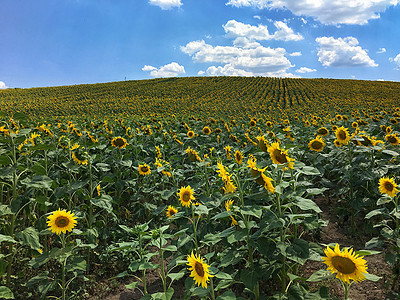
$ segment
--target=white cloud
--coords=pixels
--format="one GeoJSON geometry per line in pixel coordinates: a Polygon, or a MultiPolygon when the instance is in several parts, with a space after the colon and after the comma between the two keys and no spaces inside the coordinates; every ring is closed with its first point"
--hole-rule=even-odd
{"type": "Polygon", "coordinates": [[[385,53],[386,52],[386,48],[378,48],[380,49],[376,52],[379,53],[385,53]]]}
{"type": "Polygon", "coordinates": [[[372,19],[377,19],[380,17],[379,13],[385,11],[386,8],[393,5],[395,6],[399,4],[400,0],[355,0],[353,1],[345,0],[270,0],[230,0],[225,4],[237,7],[250,6],[261,9],[265,8],[270,9],[289,9],[294,15],[301,16],[309,16],[314,18],[324,24],[328,24],[332,25],[339,24],[356,24],[360,25],[365,24],[372,19]]]}
{"type": "Polygon", "coordinates": [[[0,90],[3,89],[7,89],[8,88],[4,82],[2,81],[0,81],[0,90]]]}
{"type": "Polygon", "coordinates": [[[202,70],[201,70],[196,74],[200,75],[204,75],[206,73],[202,70]]]}
{"type": "Polygon", "coordinates": [[[274,25],[277,29],[274,34],[270,34],[266,25],[260,24],[256,26],[251,25],[242,23],[235,20],[229,20],[223,27],[228,37],[235,38],[244,37],[250,40],[258,40],[260,41],[265,40],[269,40],[276,39],[274,40],[293,41],[298,41],[304,39],[300,34],[296,33],[283,22],[281,21],[275,21],[274,25]]]}
{"type": "Polygon", "coordinates": [[[294,72],[301,73],[307,73],[314,72],[318,71],[316,69],[312,69],[307,67],[302,67],[298,69],[294,72]]]}
{"type": "Polygon", "coordinates": [[[295,57],[296,56],[300,56],[303,54],[300,52],[294,52],[288,55],[295,57]]]}
{"type": "Polygon", "coordinates": [[[149,0],[149,3],[152,5],[158,6],[163,10],[169,10],[175,7],[179,7],[182,5],[181,0],[149,0]]]}
{"type": "Polygon", "coordinates": [[[223,66],[212,66],[207,69],[207,74],[211,75],[254,76],[267,76],[294,77],[294,75],[286,72],[289,68],[294,67],[285,56],[286,50],[282,48],[274,48],[259,46],[252,48],[241,47],[237,44],[234,46],[213,46],[208,44],[203,40],[189,42],[186,46],[181,46],[181,51],[191,56],[194,62],[199,63],[216,63],[225,65],[223,66]]]}
{"type": "Polygon", "coordinates": [[[397,69],[399,69],[400,71],[400,52],[393,60],[397,65],[397,69]]]}
{"type": "Polygon", "coordinates": [[[141,69],[144,71],[150,71],[150,75],[154,77],[175,77],[179,75],[180,74],[185,74],[185,70],[184,67],[175,62],[171,62],[170,64],[165,65],[158,68],[152,66],[146,65],[141,69]]]}
{"type": "Polygon", "coordinates": [[[259,20],[261,20],[261,17],[257,15],[256,15],[252,17],[259,20]]]}
{"type": "Polygon", "coordinates": [[[368,56],[367,51],[358,46],[358,40],[353,37],[340,38],[336,39],[332,37],[319,37],[315,39],[319,45],[318,54],[319,60],[323,66],[330,66],[334,67],[349,66],[377,67],[378,65],[368,56]]]}

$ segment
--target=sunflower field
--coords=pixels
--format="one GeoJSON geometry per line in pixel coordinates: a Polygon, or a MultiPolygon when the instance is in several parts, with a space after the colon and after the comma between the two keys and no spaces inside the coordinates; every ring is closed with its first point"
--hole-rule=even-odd
{"type": "Polygon", "coordinates": [[[0,299],[95,299],[103,281],[111,279],[138,293],[141,299],[334,299],[329,287],[333,279],[341,282],[346,300],[352,283],[385,280],[368,272],[368,256],[381,253],[393,273],[387,278],[388,296],[399,297],[400,255],[399,193],[400,173],[400,83],[343,80],[215,77],[195,78],[173,78],[63,87],[0,90],[0,248],[0,299]],[[337,216],[349,236],[365,236],[364,249],[340,248],[339,243],[325,244],[320,242],[321,232],[328,223],[322,216],[324,208],[317,204],[319,199],[328,199],[335,204],[337,216]],[[304,268],[311,263],[321,263],[321,269],[306,277],[304,268]],[[156,291],[153,286],[155,277],[160,284],[156,291]]]}

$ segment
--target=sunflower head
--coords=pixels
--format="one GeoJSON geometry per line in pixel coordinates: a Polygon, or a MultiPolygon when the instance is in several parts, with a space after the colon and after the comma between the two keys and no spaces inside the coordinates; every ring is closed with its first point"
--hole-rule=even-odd
{"type": "Polygon", "coordinates": [[[140,164],[138,168],[140,176],[141,175],[149,175],[151,172],[150,166],[149,166],[145,163],[144,165],[140,164]]]}
{"type": "Polygon", "coordinates": [[[322,127],[320,128],[319,128],[317,132],[319,134],[317,135],[324,136],[325,136],[329,134],[329,132],[327,128],[326,127],[322,127]]]}
{"type": "Polygon", "coordinates": [[[273,123],[271,121],[267,121],[266,124],[267,127],[272,128],[273,127],[273,123]]]}
{"type": "Polygon", "coordinates": [[[185,187],[181,187],[178,193],[179,199],[181,203],[182,207],[183,206],[189,207],[191,204],[191,202],[195,200],[194,194],[194,190],[189,186],[185,187]]]}
{"type": "Polygon", "coordinates": [[[268,148],[268,151],[273,162],[275,164],[279,165],[288,163],[288,166],[284,168],[284,170],[288,168],[293,169],[294,162],[293,164],[294,159],[290,158],[287,153],[287,150],[281,149],[278,142],[274,142],[276,143],[272,143],[268,148]]]}
{"type": "Polygon", "coordinates": [[[351,124],[353,128],[358,128],[359,124],[356,122],[352,122],[352,124],[351,124]]]}
{"type": "Polygon", "coordinates": [[[211,134],[212,130],[209,126],[205,126],[203,129],[203,134],[207,135],[211,134]]]}
{"type": "Polygon", "coordinates": [[[83,147],[81,148],[76,148],[74,151],[73,150],[71,155],[74,161],[79,165],[85,165],[85,167],[88,163],[89,156],[87,152],[84,151],[83,147]]]}
{"type": "Polygon", "coordinates": [[[68,231],[72,231],[72,230],[75,226],[77,222],[75,217],[74,214],[69,211],[63,210],[58,209],[58,210],[53,212],[50,216],[46,217],[49,219],[47,222],[50,231],[59,235],[62,233],[66,233],[68,231]]]}
{"type": "Polygon", "coordinates": [[[168,218],[173,218],[173,216],[179,211],[176,208],[170,205],[169,206],[167,209],[166,214],[168,218]]]}
{"type": "Polygon", "coordinates": [[[387,141],[392,145],[399,145],[400,143],[400,138],[399,138],[397,133],[395,134],[387,134],[385,137],[386,141],[387,141]]]}
{"type": "Polygon", "coordinates": [[[195,135],[195,133],[191,130],[190,129],[187,133],[187,135],[189,138],[193,138],[195,135]]]}
{"type": "Polygon", "coordinates": [[[395,197],[396,195],[399,191],[397,188],[398,185],[395,182],[393,178],[385,177],[379,179],[379,189],[382,194],[386,194],[391,197],[395,197]]]}
{"type": "Polygon", "coordinates": [[[350,136],[347,128],[344,128],[343,126],[339,128],[338,127],[335,131],[336,139],[342,144],[347,144],[349,142],[350,138],[350,136]]]}
{"type": "Polygon", "coordinates": [[[120,149],[125,148],[128,144],[125,138],[124,138],[120,136],[116,137],[114,137],[111,142],[112,146],[120,149]]]}
{"type": "Polygon", "coordinates": [[[241,151],[240,150],[236,150],[234,155],[235,157],[236,162],[240,165],[241,163],[242,165],[243,159],[243,155],[241,151]]]}
{"type": "Polygon", "coordinates": [[[194,277],[193,278],[195,282],[199,287],[200,285],[204,288],[207,288],[207,285],[210,277],[214,277],[214,275],[211,275],[209,271],[209,267],[200,256],[193,253],[193,250],[191,254],[187,256],[187,264],[189,267],[189,271],[191,271],[190,277],[194,277]]]}
{"type": "Polygon", "coordinates": [[[268,149],[267,151],[268,145],[268,140],[264,137],[266,136],[257,136],[258,144],[258,145],[263,152],[268,153],[268,149]]]}
{"type": "Polygon", "coordinates": [[[321,152],[323,149],[325,145],[325,143],[322,138],[318,136],[318,137],[310,141],[308,145],[310,149],[314,151],[321,152]]]}
{"type": "Polygon", "coordinates": [[[363,258],[363,256],[359,257],[357,254],[353,253],[353,249],[348,249],[346,248],[341,251],[337,243],[333,251],[329,246],[324,250],[326,257],[322,257],[323,261],[328,267],[327,269],[333,274],[336,273],[336,277],[343,282],[351,283],[350,280],[357,282],[363,281],[365,278],[364,274],[368,274],[367,269],[367,262],[363,258]]]}

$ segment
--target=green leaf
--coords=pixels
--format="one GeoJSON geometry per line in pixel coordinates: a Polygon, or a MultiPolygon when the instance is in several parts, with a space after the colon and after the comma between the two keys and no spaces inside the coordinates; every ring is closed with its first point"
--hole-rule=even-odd
{"type": "Polygon", "coordinates": [[[37,163],[35,163],[31,168],[31,170],[37,174],[38,175],[44,175],[46,174],[46,170],[45,169],[41,164],[37,163]]]}
{"type": "Polygon", "coordinates": [[[0,165],[8,165],[12,163],[12,161],[9,156],[5,155],[0,155],[0,165]]]}
{"type": "Polygon", "coordinates": [[[305,211],[310,210],[316,211],[314,212],[318,213],[321,213],[322,211],[318,206],[316,203],[309,199],[304,198],[297,196],[295,197],[297,201],[294,203],[301,209],[305,211]]]}
{"type": "Polygon", "coordinates": [[[51,190],[51,186],[53,182],[53,180],[48,177],[44,175],[38,175],[31,178],[27,178],[21,181],[21,183],[27,186],[32,188],[39,189],[51,190]]]}
{"type": "Polygon", "coordinates": [[[236,295],[231,291],[226,291],[226,292],[217,298],[217,300],[236,300],[236,295]]]}
{"type": "Polygon", "coordinates": [[[169,279],[170,277],[172,281],[181,279],[185,274],[185,270],[184,268],[181,272],[177,273],[169,273],[168,275],[169,279]]]}
{"type": "Polygon", "coordinates": [[[20,112],[16,112],[14,113],[12,118],[15,120],[21,121],[25,121],[28,120],[28,116],[25,114],[20,112]]]}
{"type": "Polygon", "coordinates": [[[259,206],[244,206],[241,211],[243,215],[249,215],[253,216],[257,218],[260,218],[262,214],[262,208],[259,206]]]}
{"type": "Polygon", "coordinates": [[[318,270],[318,271],[312,274],[307,280],[307,281],[312,282],[316,282],[328,279],[329,278],[333,275],[330,271],[324,270],[318,270]]]}
{"type": "Polygon", "coordinates": [[[3,299],[14,299],[14,296],[11,290],[5,286],[0,286],[0,298],[3,299]]]}
{"type": "Polygon", "coordinates": [[[112,212],[113,209],[112,204],[112,197],[108,195],[104,194],[103,194],[98,198],[93,198],[91,199],[91,203],[96,206],[106,210],[107,211],[112,212]]]}
{"type": "Polygon", "coordinates": [[[39,241],[39,235],[38,231],[34,228],[33,227],[29,227],[20,232],[16,233],[16,238],[20,240],[21,240],[21,244],[28,246],[33,250],[37,250],[42,248],[42,246],[39,241]]]}
{"type": "Polygon", "coordinates": [[[8,205],[0,205],[0,216],[10,215],[14,214],[13,213],[11,209],[8,205]]]}
{"type": "Polygon", "coordinates": [[[3,242],[19,243],[15,240],[15,239],[10,236],[6,235],[4,235],[0,234],[0,243],[3,242]]]}
{"type": "Polygon", "coordinates": [[[308,188],[310,189],[306,189],[306,191],[308,194],[309,195],[319,195],[323,193],[325,191],[329,189],[327,188],[308,188]]]}
{"type": "Polygon", "coordinates": [[[211,218],[212,220],[221,219],[229,217],[232,213],[228,211],[223,211],[225,212],[222,212],[218,214],[211,218]]]}
{"type": "Polygon", "coordinates": [[[306,175],[320,175],[320,174],[319,170],[313,167],[309,166],[304,166],[304,167],[299,169],[298,172],[306,175]]]}
{"type": "Polygon", "coordinates": [[[382,277],[377,276],[373,274],[365,273],[367,274],[364,274],[366,279],[371,281],[375,282],[379,281],[382,277]]]}
{"type": "Polygon", "coordinates": [[[385,214],[387,214],[387,210],[384,206],[383,208],[376,209],[369,212],[365,217],[367,219],[369,219],[374,216],[385,214]]]}
{"type": "Polygon", "coordinates": [[[360,251],[355,251],[355,254],[360,256],[364,256],[373,255],[380,254],[381,252],[382,251],[366,250],[358,250],[360,251]]]}
{"type": "Polygon", "coordinates": [[[133,289],[137,288],[140,282],[138,281],[134,282],[133,282],[127,285],[125,285],[125,288],[129,289],[133,289]]]}
{"type": "Polygon", "coordinates": [[[396,152],[391,150],[384,149],[383,148],[382,153],[392,156],[397,156],[400,154],[396,152]]]}
{"type": "Polygon", "coordinates": [[[226,273],[219,271],[221,272],[219,272],[216,274],[215,275],[216,278],[220,279],[229,280],[233,280],[232,276],[230,274],[226,273]]]}

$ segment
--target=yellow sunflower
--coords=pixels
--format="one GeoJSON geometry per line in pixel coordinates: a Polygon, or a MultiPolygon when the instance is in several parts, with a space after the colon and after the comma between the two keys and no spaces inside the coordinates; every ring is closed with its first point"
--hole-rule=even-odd
{"type": "Polygon", "coordinates": [[[325,127],[322,127],[317,130],[318,135],[323,136],[325,136],[329,134],[329,130],[325,127]]]}
{"type": "Polygon", "coordinates": [[[120,136],[116,137],[114,137],[111,142],[112,146],[114,147],[118,147],[120,149],[125,148],[128,144],[125,138],[124,138],[120,136]]]}
{"type": "Polygon", "coordinates": [[[337,273],[336,277],[343,282],[351,283],[350,280],[358,282],[362,281],[366,278],[364,274],[368,274],[367,269],[367,262],[363,258],[363,256],[359,257],[357,254],[353,253],[353,249],[344,248],[341,252],[337,243],[333,251],[329,246],[324,250],[326,257],[322,257],[323,261],[328,267],[328,269],[332,274],[337,273]]]}
{"type": "Polygon", "coordinates": [[[170,205],[169,206],[167,209],[166,214],[168,218],[173,218],[173,216],[179,211],[176,208],[170,205]]]}
{"type": "Polygon", "coordinates": [[[139,170],[139,174],[142,175],[149,175],[151,172],[150,165],[149,167],[146,163],[143,165],[140,164],[138,168],[139,170]]]}
{"type": "Polygon", "coordinates": [[[234,154],[236,162],[240,165],[241,164],[242,164],[243,159],[243,155],[241,151],[237,150],[236,150],[235,154],[234,154]]]}
{"type": "Polygon", "coordinates": [[[55,211],[52,214],[46,218],[50,219],[47,222],[50,232],[58,234],[65,233],[68,231],[72,231],[72,230],[75,226],[77,222],[75,217],[74,214],[69,211],[57,209],[59,210],[55,211]]]}
{"type": "Polygon", "coordinates": [[[279,165],[288,163],[288,166],[283,169],[285,170],[288,168],[293,169],[294,162],[293,164],[294,159],[290,158],[287,153],[287,150],[282,149],[281,150],[278,142],[274,142],[276,143],[272,143],[268,148],[268,151],[273,162],[275,164],[279,165]]]}
{"type": "Polygon", "coordinates": [[[194,201],[195,199],[194,194],[194,190],[189,186],[185,187],[181,187],[178,193],[179,199],[181,203],[182,207],[183,206],[189,207],[191,205],[191,201],[194,201]]]}
{"type": "Polygon", "coordinates": [[[323,149],[325,145],[325,143],[322,138],[323,137],[317,136],[316,138],[310,141],[308,145],[310,149],[314,151],[321,152],[323,149]]]}
{"type": "Polygon", "coordinates": [[[268,153],[268,149],[267,151],[268,145],[268,140],[263,136],[258,136],[256,137],[258,141],[258,145],[263,152],[268,153]]]}
{"type": "Polygon", "coordinates": [[[187,135],[189,138],[193,138],[195,135],[195,133],[191,130],[187,132],[187,135]]]}
{"type": "Polygon", "coordinates": [[[395,182],[393,178],[385,177],[379,179],[379,189],[382,194],[386,194],[390,196],[391,197],[395,197],[396,195],[399,191],[397,188],[398,185],[395,182]]]}
{"type": "Polygon", "coordinates": [[[350,139],[350,136],[348,132],[348,129],[343,127],[336,128],[338,129],[336,130],[335,131],[336,139],[342,144],[347,144],[350,139]]]}
{"type": "Polygon", "coordinates": [[[199,287],[200,285],[204,288],[207,288],[207,285],[210,277],[214,277],[214,275],[211,275],[209,271],[209,267],[200,256],[193,253],[193,250],[191,254],[192,255],[188,255],[187,258],[188,263],[187,264],[189,267],[189,271],[191,271],[190,277],[194,277],[193,278],[195,282],[199,287]]]}
{"type": "Polygon", "coordinates": [[[400,139],[397,133],[393,134],[387,134],[385,137],[386,141],[387,141],[392,145],[399,145],[400,143],[400,139]]]}
{"type": "Polygon", "coordinates": [[[79,151],[72,151],[72,157],[75,162],[79,165],[87,165],[88,163],[88,153],[83,151],[81,147],[80,149],[76,149],[79,151]]]}
{"type": "MultiPolygon", "coordinates": [[[[230,211],[232,206],[234,202],[234,200],[229,200],[225,202],[225,207],[226,211],[230,211]]],[[[232,221],[231,226],[239,225],[238,224],[238,222],[233,218],[235,217],[231,216],[230,217],[232,221]]]]}
{"type": "Polygon", "coordinates": [[[212,132],[212,129],[210,127],[206,126],[203,128],[203,134],[208,135],[212,132]]]}
{"type": "Polygon", "coordinates": [[[223,163],[218,162],[217,164],[217,168],[218,168],[216,172],[218,173],[219,177],[221,177],[225,182],[226,178],[230,175],[229,174],[225,169],[225,167],[221,164],[223,163]]]}

